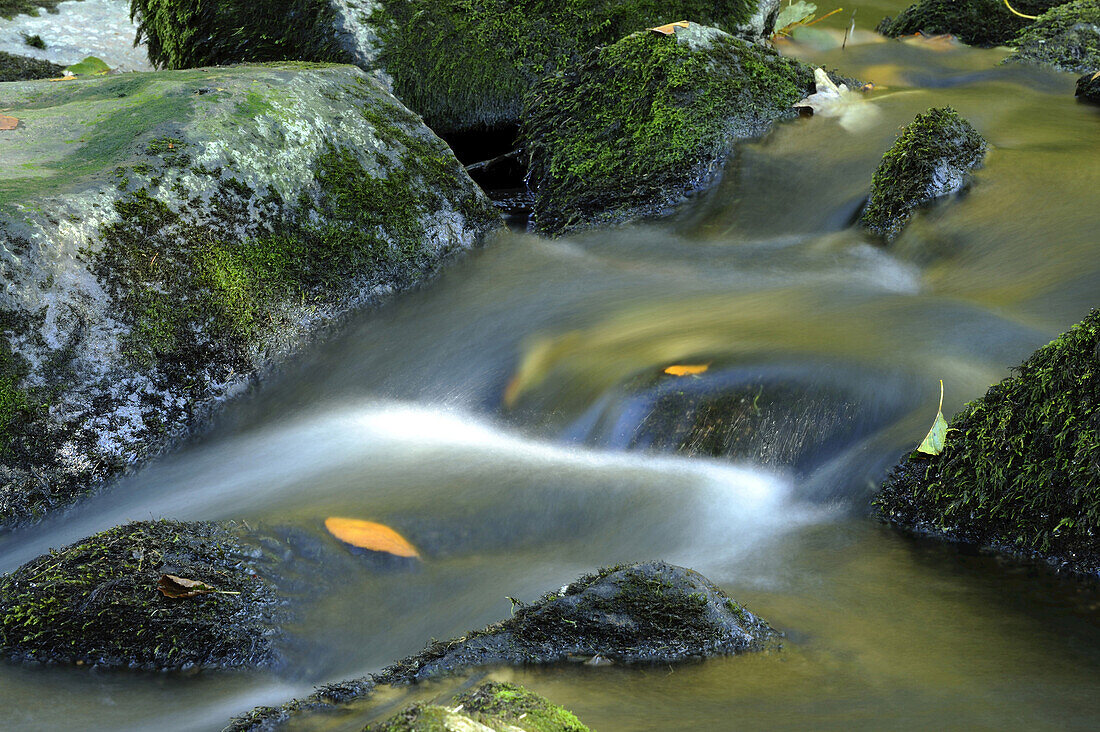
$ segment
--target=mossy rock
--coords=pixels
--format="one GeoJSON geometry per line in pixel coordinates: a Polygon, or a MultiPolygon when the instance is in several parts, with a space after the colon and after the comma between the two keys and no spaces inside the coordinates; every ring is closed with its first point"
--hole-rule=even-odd
{"type": "Polygon", "coordinates": [[[0,86],[0,104],[22,123],[0,139],[5,163],[0,172],[0,272],[7,284],[0,301],[0,525],[34,518],[148,458],[204,424],[214,410],[347,312],[426,278],[451,255],[474,246],[501,224],[499,216],[447,147],[373,78],[354,67],[296,63],[99,77],[62,83],[22,82],[0,86]]]}
{"type": "Polygon", "coordinates": [[[888,476],[876,501],[877,510],[888,520],[904,528],[933,532],[964,541],[1040,556],[1072,570],[1094,574],[1100,571],[1100,311],[1094,310],[1079,324],[1033,354],[1011,377],[991,387],[984,396],[971,402],[952,418],[943,453],[935,457],[916,452],[903,459],[888,476]]]}
{"type": "Polygon", "coordinates": [[[534,215],[538,230],[551,234],[667,213],[687,196],[715,183],[736,142],[763,134],[775,120],[796,116],[792,106],[814,89],[813,69],[768,48],[741,40],[719,30],[696,24],[668,36],[645,30],[594,51],[579,64],[543,80],[530,92],[520,136],[529,156],[530,184],[535,191],[534,215]]]}
{"type": "MultiPolygon", "coordinates": [[[[885,36],[894,37],[923,33],[930,35],[952,34],[968,45],[987,46],[1011,44],[1019,32],[1030,25],[1031,21],[1010,12],[1002,0],[921,0],[903,11],[895,18],[884,18],[876,29],[885,36]]],[[[1023,14],[1038,15],[1066,1],[1064,0],[1013,0],[1012,5],[1023,14]]]]}
{"type": "Polygon", "coordinates": [[[1100,105],[1100,72],[1086,74],[1079,78],[1077,82],[1075,95],[1080,101],[1100,105]]]}
{"type": "Polygon", "coordinates": [[[275,666],[280,660],[277,644],[282,613],[274,586],[257,574],[253,565],[254,549],[241,542],[232,525],[197,522],[136,522],[114,528],[35,559],[0,579],[0,650],[14,658],[34,661],[154,670],[275,666]],[[158,582],[165,573],[199,581],[219,591],[183,599],[166,598],[158,589],[158,582]]]}
{"type": "Polygon", "coordinates": [[[42,60],[11,54],[0,50],[0,82],[6,82],[55,78],[64,75],[64,67],[42,60]]]}
{"type": "Polygon", "coordinates": [[[988,145],[972,125],[951,108],[933,108],[917,117],[904,129],[884,156],[872,179],[870,198],[862,214],[861,223],[870,231],[887,241],[895,239],[918,209],[936,200],[960,192],[971,182],[971,171],[982,164],[988,145]]]}
{"type": "Polygon", "coordinates": [[[383,722],[370,723],[364,728],[364,732],[587,732],[588,728],[571,712],[520,686],[512,683],[489,682],[470,692],[462,694],[453,700],[453,706],[427,705],[413,705],[383,722]]]}
{"type": "Polygon", "coordinates": [[[1018,35],[1014,42],[1018,50],[1005,61],[1044,65],[1063,71],[1082,73],[1100,71],[1100,0],[1077,0],[1055,8],[1043,14],[1031,25],[1018,35]]]}
{"type": "Polygon", "coordinates": [[[645,0],[608,3],[603,0],[577,0],[566,3],[549,0],[389,0],[361,4],[340,0],[267,0],[259,11],[254,1],[226,0],[213,5],[197,0],[132,0],[132,11],[139,24],[139,39],[147,40],[151,62],[161,68],[183,68],[236,62],[293,59],[348,62],[385,75],[395,94],[439,133],[516,125],[522,109],[522,96],[536,80],[570,65],[592,47],[614,41],[633,31],[690,17],[756,39],[771,30],[776,8],[772,0],[645,0]]]}
{"type": "Polygon", "coordinates": [[[9,19],[21,14],[36,16],[43,10],[50,12],[56,12],[56,7],[64,0],[0,0],[0,18],[9,19]]]}

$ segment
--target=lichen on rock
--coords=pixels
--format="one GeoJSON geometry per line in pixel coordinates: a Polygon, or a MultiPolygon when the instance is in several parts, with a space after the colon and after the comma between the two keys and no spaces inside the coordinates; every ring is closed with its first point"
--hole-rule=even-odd
{"type": "Polygon", "coordinates": [[[92,536],[38,558],[0,578],[0,653],[22,660],[155,670],[273,666],[281,661],[277,645],[283,613],[273,585],[255,572],[253,548],[241,543],[232,524],[158,521],[130,523],[92,536]],[[157,590],[163,573],[201,582],[217,591],[183,599],[171,599],[157,590]]]}
{"type": "MultiPolygon", "coordinates": [[[[931,35],[952,34],[968,45],[987,46],[1011,44],[1018,33],[1029,26],[1032,21],[1010,12],[1002,0],[922,0],[904,10],[895,18],[884,18],[876,29],[885,36],[894,37],[923,33],[931,35]]],[[[1025,15],[1038,15],[1066,1],[1064,0],[1013,0],[1012,5],[1025,15]]]]}
{"type": "Polygon", "coordinates": [[[918,208],[942,197],[957,193],[969,184],[972,170],[982,164],[988,146],[980,134],[954,110],[948,108],[934,108],[918,116],[901,133],[884,156],[872,179],[870,198],[862,214],[861,223],[870,231],[889,242],[897,237],[918,208]]]}
{"type": "Polygon", "coordinates": [[[901,527],[944,535],[955,539],[1042,557],[1074,571],[1092,574],[1100,573],[1100,310],[1093,310],[1084,320],[1028,358],[1011,377],[991,387],[984,396],[969,403],[951,419],[944,450],[937,457],[915,452],[903,459],[888,476],[875,503],[882,517],[901,527]]]}
{"type": "Polygon", "coordinates": [[[1077,0],[1048,10],[1015,38],[1016,51],[1005,61],[1044,65],[1063,71],[1082,73],[1100,71],[1100,0],[1077,0]]]}
{"type": "Polygon", "coordinates": [[[766,47],[746,42],[714,28],[693,24],[668,36],[644,30],[590,53],[582,62],[542,81],[529,94],[520,136],[529,156],[530,184],[535,191],[534,220],[539,231],[555,234],[596,225],[614,224],[669,212],[688,195],[714,184],[735,142],[763,134],[775,120],[796,116],[792,106],[814,89],[813,69],[766,47]]]}

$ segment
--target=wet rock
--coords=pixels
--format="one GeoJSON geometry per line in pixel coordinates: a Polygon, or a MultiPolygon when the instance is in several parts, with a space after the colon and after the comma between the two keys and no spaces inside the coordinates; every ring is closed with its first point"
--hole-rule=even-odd
{"type": "Polygon", "coordinates": [[[987,150],[987,143],[971,124],[950,108],[934,108],[916,117],[902,132],[883,158],[873,177],[870,197],[860,221],[870,231],[888,241],[896,239],[917,209],[938,199],[959,192],[969,184],[972,170],[980,166],[987,150]]]}
{"type": "Polygon", "coordinates": [[[1080,101],[1087,102],[1094,104],[1100,104],[1100,72],[1086,74],[1078,79],[1076,87],[1076,96],[1080,101]]]}
{"type": "MultiPolygon", "coordinates": [[[[1011,44],[1018,33],[1029,26],[1032,21],[1011,13],[1002,0],[921,0],[903,11],[895,18],[884,18],[876,30],[890,38],[921,33],[931,35],[950,34],[959,38],[963,43],[979,46],[990,46],[1011,44]]],[[[1060,4],[1066,0],[1012,0],[1012,5],[1023,14],[1037,15],[1060,4]]]]}
{"type": "Polygon", "coordinates": [[[522,97],[535,81],[554,71],[569,66],[592,47],[612,42],[633,31],[690,17],[756,39],[770,31],[769,17],[774,24],[774,0],[665,1],[637,0],[610,3],[599,0],[582,0],[566,3],[543,0],[520,0],[509,3],[461,0],[375,0],[364,4],[340,0],[268,0],[260,13],[253,2],[230,0],[209,6],[196,0],[133,0],[133,10],[139,21],[139,37],[148,41],[150,59],[161,68],[184,68],[244,61],[294,59],[354,63],[367,70],[380,72],[392,85],[393,92],[439,133],[515,126],[522,109],[522,97]]]}
{"type": "Polygon", "coordinates": [[[592,52],[579,64],[536,85],[529,96],[520,135],[530,157],[530,183],[536,194],[534,212],[537,229],[549,234],[665,214],[691,194],[715,184],[736,142],[763,134],[774,121],[797,115],[792,106],[814,89],[813,69],[765,47],[748,43],[722,31],[693,23],[669,36],[645,30],[592,52]]]}
{"type": "Polygon", "coordinates": [[[1059,6],[1043,14],[1031,25],[1019,34],[1015,41],[1016,52],[1005,61],[1045,65],[1059,70],[1077,73],[1100,71],[1100,0],[1077,0],[1059,6]]]}
{"type": "Polygon", "coordinates": [[[63,75],[64,68],[50,62],[4,52],[0,50],[0,82],[6,82],[55,78],[63,75]]]}
{"type": "Polygon", "coordinates": [[[444,144],[372,78],[353,66],[275,65],[121,75],[55,84],[25,81],[0,87],[0,105],[22,122],[0,138],[0,268],[5,284],[0,306],[0,524],[34,519],[166,448],[201,425],[228,398],[240,392],[343,314],[425,278],[453,253],[472,247],[501,224],[499,217],[444,144]]]}
{"type": "Polygon", "coordinates": [[[969,403],[951,419],[943,452],[936,457],[914,452],[902,460],[889,475],[875,504],[882,517],[903,528],[997,548],[1003,551],[1036,555],[1070,571],[1100,574],[1100,311],[1094,309],[1083,321],[1035,353],[1017,369],[1015,375],[989,388],[985,395],[969,403]]]}
{"type": "Polygon", "coordinates": [[[588,728],[571,712],[520,686],[511,683],[489,682],[472,691],[455,697],[451,706],[427,705],[413,705],[385,721],[369,724],[364,728],[364,732],[464,732],[500,730],[535,732],[587,732],[588,728]]]}
{"type": "Polygon", "coordinates": [[[133,523],[114,528],[38,558],[0,579],[0,651],[16,659],[152,670],[273,666],[280,660],[277,643],[282,615],[274,586],[256,573],[253,548],[241,542],[232,524],[162,521],[133,523]],[[200,581],[218,591],[183,599],[169,599],[157,589],[163,573],[200,581]]]}

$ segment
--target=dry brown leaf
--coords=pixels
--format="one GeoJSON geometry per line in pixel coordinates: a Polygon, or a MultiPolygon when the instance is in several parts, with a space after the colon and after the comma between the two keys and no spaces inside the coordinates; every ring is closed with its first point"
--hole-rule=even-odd
{"type": "Polygon", "coordinates": [[[696,375],[704,373],[709,369],[709,364],[680,364],[671,366],[664,368],[664,373],[676,376],[681,376],[696,375]]]}
{"type": "Polygon", "coordinates": [[[220,591],[203,582],[168,574],[163,574],[158,582],[158,588],[164,596],[175,599],[185,599],[211,593],[224,594],[240,594],[235,592],[220,591]]]}
{"type": "Polygon", "coordinates": [[[14,130],[17,128],[19,121],[17,118],[8,116],[0,115],[0,130],[14,130]]]}
{"type": "Polygon", "coordinates": [[[330,517],[325,520],[325,528],[338,539],[353,546],[374,551],[389,553],[400,557],[419,558],[419,553],[406,539],[390,527],[378,523],[357,519],[337,517],[330,517]]]}
{"type": "Polygon", "coordinates": [[[74,75],[66,75],[66,76],[48,79],[48,81],[53,82],[68,81],[75,80],[77,77],[74,75]]]}
{"type": "Polygon", "coordinates": [[[676,28],[686,28],[690,27],[690,23],[687,21],[679,21],[677,22],[671,23],[657,27],[647,29],[649,30],[664,35],[674,35],[676,28]]]}

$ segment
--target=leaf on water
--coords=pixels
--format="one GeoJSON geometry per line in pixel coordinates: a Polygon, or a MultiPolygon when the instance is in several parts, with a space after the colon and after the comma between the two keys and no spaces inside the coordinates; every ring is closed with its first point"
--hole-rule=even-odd
{"type": "Polygon", "coordinates": [[[0,130],[14,130],[18,127],[19,121],[17,118],[8,116],[0,115],[0,130]]]}
{"type": "Polygon", "coordinates": [[[102,60],[93,56],[89,56],[83,60],[69,67],[65,70],[66,76],[73,75],[88,75],[103,74],[110,71],[110,67],[102,60]]]}
{"type": "Polygon", "coordinates": [[[941,393],[939,406],[936,418],[932,427],[927,435],[917,449],[920,452],[932,455],[938,455],[942,453],[945,445],[946,436],[948,429],[948,424],[942,413],[943,389],[943,381],[940,379],[941,393]]]}
{"type": "Polygon", "coordinates": [[[787,35],[792,27],[813,18],[817,9],[816,4],[800,0],[796,2],[789,2],[780,10],[775,23],[775,35],[787,35]]]}
{"type": "Polygon", "coordinates": [[[389,553],[400,557],[419,558],[419,553],[406,539],[390,527],[374,522],[350,518],[330,517],[325,520],[325,527],[336,538],[353,546],[374,551],[389,553]]]}
{"type": "Polygon", "coordinates": [[[664,35],[674,35],[677,28],[686,28],[690,27],[690,23],[687,21],[680,21],[671,23],[661,26],[647,29],[649,30],[664,35]]]}
{"type": "Polygon", "coordinates": [[[669,366],[664,369],[664,373],[675,376],[683,376],[696,375],[704,373],[709,369],[710,363],[706,364],[682,364],[669,366]]]}
{"type": "Polygon", "coordinates": [[[798,109],[809,109],[814,116],[837,117],[842,127],[850,132],[857,132],[872,123],[879,114],[879,109],[867,102],[861,92],[851,90],[844,84],[836,85],[822,68],[818,68],[814,70],[816,92],[792,106],[798,109]]]}
{"type": "Polygon", "coordinates": [[[163,574],[158,582],[157,587],[164,596],[175,599],[185,599],[207,594],[240,594],[236,592],[220,591],[213,587],[200,581],[184,578],[175,575],[163,574]]]}

